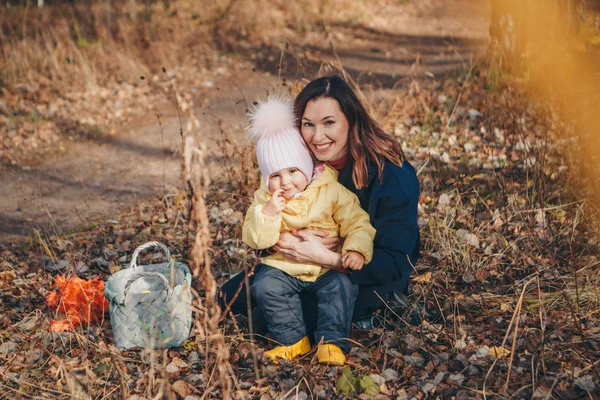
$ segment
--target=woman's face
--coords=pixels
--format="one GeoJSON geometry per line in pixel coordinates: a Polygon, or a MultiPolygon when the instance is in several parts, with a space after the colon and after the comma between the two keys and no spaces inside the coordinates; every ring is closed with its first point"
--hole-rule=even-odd
{"type": "Polygon", "coordinates": [[[318,160],[323,161],[335,161],[341,158],[347,153],[348,149],[349,124],[336,99],[328,97],[324,97],[311,100],[307,103],[301,122],[301,132],[303,137],[310,149],[318,160]]]}

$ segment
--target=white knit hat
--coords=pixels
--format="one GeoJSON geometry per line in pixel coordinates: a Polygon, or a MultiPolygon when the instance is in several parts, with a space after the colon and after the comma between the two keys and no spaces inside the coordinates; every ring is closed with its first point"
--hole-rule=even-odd
{"type": "Polygon", "coordinates": [[[258,163],[265,183],[268,187],[269,176],[278,171],[288,168],[298,168],[306,177],[309,184],[312,178],[313,166],[312,158],[295,124],[295,117],[291,103],[280,97],[271,96],[265,101],[258,104],[249,114],[251,124],[247,130],[249,137],[256,142],[256,151],[258,163]]]}

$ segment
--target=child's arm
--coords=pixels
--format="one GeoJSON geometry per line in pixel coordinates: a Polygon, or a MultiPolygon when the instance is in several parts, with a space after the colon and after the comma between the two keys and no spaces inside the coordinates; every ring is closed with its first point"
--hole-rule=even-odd
{"type": "Polygon", "coordinates": [[[340,184],[339,189],[337,202],[334,207],[334,213],[333,217],[340,227],[340,236],[344,239],[342,251],[342,263],[345,268],[349,267],[353,269],[361,269],[362,265],[370,262],[373,254],[373,240],[376,232],[370,222],[369,215],[361,208],[357,197],[351,192],[340,184]],[[360,257],[356,256],[362,256],[363,260],[360,264],[360,257]],[[359,254],[351,254],[351,252],[357,253],[359,254]]]}
{"type": "Polygon", "coordinates": [[[285,207],[285,201],[278,191],[274,192],[272,197],[265,203],[263,199],[267,196],[264,189],[258,189],[255,194],[253,203],[248,210],[246,216],[242,230],[242,240],[250,247],[256,249],[263,249],[271,247],[275,245],[279,239],[282,219],[281,212],[285,207]]]}

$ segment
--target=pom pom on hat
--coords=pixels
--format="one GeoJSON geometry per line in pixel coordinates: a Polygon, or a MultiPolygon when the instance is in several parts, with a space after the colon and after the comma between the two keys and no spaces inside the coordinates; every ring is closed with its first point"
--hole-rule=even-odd
{"type": "Polygon", "coordinates": [[[265,182],[268,186],[269,176],[278,171],[288,168],[298,168],[306,177],[309,183],[312,177],[313,163],[311,155],[305,144],[295,123],[295,115],[291,103],[282,97],[271,96],[266,100],[260,103],[249,113],[250,125],[246,131],[252,141],[256,142],[256,151],[258,163],[265,182]]]}
{"type": "Polygon", "coordinates": [[[269,136],[277,135],[285,130],[296,130],[295,117],[292,105],[281,97],[270,96],[266,101],[260,103],[249,113],[249,117],[251,124],[248,129],[248,134],[251,140],[256,141],[269,136]]]}

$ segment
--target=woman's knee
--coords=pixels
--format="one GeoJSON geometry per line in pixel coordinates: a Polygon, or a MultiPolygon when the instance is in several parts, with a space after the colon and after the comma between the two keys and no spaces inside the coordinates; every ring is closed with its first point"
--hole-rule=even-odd
{"type": "Polygon", "coordinates": [[[235,314],[241,313],[242,314],[246,314],[247,304],[249,300],[246,296],[246,291],[243,286],[246,284],[245,279],[245,275],[243,272],[233,276],[226,282],[222,285],[217,294],[217,300],[222,311],[231,311],[235,314]]]}
{"type": "Polygon", "coordinates": [[[219,301],[227,301],[234,297],[240,283],[236,278],[236,275],[224,283],[219,290],[219,301]]]}

